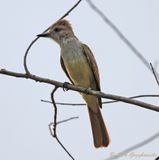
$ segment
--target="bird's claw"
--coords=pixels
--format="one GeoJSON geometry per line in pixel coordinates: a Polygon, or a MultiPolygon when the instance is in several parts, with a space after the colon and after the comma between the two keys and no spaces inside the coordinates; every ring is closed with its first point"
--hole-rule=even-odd
{"type": "Polygon", "coordinates": [[[67,88],[68,84],[71,84],[67,82],[64,82],[63,85],[63,91],[68,91],[70,89],[67,88]]]}
{"type": "Polygon", "coordinates": [[[85,94],[89,94],[89,92],[91,89],[92,88],[88,88],[86,89],[85,90],[85,94]]]}

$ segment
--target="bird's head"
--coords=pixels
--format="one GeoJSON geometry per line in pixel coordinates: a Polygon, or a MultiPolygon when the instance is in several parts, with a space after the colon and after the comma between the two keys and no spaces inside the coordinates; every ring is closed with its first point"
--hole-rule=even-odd
{"type": "Polygon", "coordinates": [[[74,37],[74,33],[70,24],[67,20],[60,20],[58,21],[51,26],[48,30],[48,31],[45,32],[36,36],[41,37],[48,37],[52,39],[58,43],[59,44],[60,44],[65,40],[69,38],[74,37]]]}

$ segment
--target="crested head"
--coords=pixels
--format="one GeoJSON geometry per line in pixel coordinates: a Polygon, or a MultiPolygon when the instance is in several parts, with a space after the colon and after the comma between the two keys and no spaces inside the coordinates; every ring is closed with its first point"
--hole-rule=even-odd
{"type": "Polygon", "coordinates": [[[64,29],[72,30],[71,24],[66,20],[60,20],[56,22],[50,27],[53,28],[57,28],[55,27],[59,28],[57,27],[61,28],[60,27],[64,29]]]}
{"type": "Polygon", "coordinates": [[[58,43],[60,44],[64,42],[62,41],[64,41],[70,38],[75,37],[75,36],[70,23],[66,20],[60,20],[56,22],[49,28],[48,35],[48,37],[52,38],[54,40],[58,43]]]}

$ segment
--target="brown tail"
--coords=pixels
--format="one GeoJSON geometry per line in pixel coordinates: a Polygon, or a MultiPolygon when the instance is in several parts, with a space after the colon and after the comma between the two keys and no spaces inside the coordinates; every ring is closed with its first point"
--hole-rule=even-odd
{"type": "Polygon", "coordinates": [[[97,113],[93,112],[90,108],[91,107],[88,107],[88,111],[89,113],[90,119],[92,130],[94,142],[95,147],[106,147],[108,146],[110,141],[109,137],[108,132],[105,126],[104,121],[101,114],[100,109],[101,108],[99,108],[97,113]]]}

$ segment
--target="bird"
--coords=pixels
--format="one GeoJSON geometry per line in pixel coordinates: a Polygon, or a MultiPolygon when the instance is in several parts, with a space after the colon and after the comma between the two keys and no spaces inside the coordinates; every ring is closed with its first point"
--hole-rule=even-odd
{"type": "MultiPolygon", "coordinates": [[[[100,82],[99,72],[97,64],[94,56],[90,48],[85,44],[80,41],[75,35],[72,27],[69,21],[64,19],[56,21],[53,25],[51,25],[47,31],[37,35],[39,37],[51,38],[53,40],[60,46],[61,50],[60,60],[62,68],[69,79],[73,85],[87,88],[88,89],[92,89],[97,91],[101,91],[100,82]]],[[[107,147],[109,145],[110,141],[109,134],[104,121],[101,113],[100,108],[102,108],[102,103],[101,98],[93,95],[89,95],[84,93],[80,93],[85,101],[87,106],[90,119],[90,122],[92,130],[94,145],[97,148],[103,147],[107,147]]]]}

